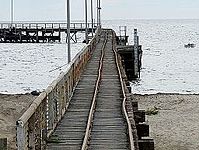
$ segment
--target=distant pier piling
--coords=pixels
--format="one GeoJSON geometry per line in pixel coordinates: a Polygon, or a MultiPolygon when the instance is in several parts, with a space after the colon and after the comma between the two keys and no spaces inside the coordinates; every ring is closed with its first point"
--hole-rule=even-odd
{"type": "MultiPolygon", "coordinates": [[[[0,23],[0,43],[36,43],[55,42],[60,42],[61,40],[64,36],[60,36],[63,32],[67,38],[67,24],[65,23],[16,23],[12,24],[12,28],[10,24],[11,23],[0,23]]],[[[86,24],[84,23],[71,23],[70,35],[71,39],[74,43],[77,43],[77,33],[80,32],[85,32],[86,30],[86,24]]],[[[92,25],[91,23],[88,23],[88,33],[92,33],[93,29],[95,32],[96,28],[96,24],[92,25]]]]}

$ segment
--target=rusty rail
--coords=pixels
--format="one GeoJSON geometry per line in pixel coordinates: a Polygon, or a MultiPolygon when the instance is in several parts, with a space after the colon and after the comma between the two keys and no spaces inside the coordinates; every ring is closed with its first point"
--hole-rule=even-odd
{"type": "MultiPolygon", "coordinates": [[[[106,36],[102,49],[100,61],[98,72],[98,77],[96,83],[95,89],[92,101],[91,109],[90,110],[87,124],[86,131],[83,142],[81,150],[87,150],[88,148],[88,144],[90,136],[90,134],[92,126],[93,117],[95,109],[96,102],[96,98],[99,88],[99,86],[101,78],[102,70],[103,65],[104,51],[108,38],[106,36]]],[[[126,108],[126,102],[127,98],[126,96],[125,83],[122,78],[122,74],[120,69],[118,57],[115,46],[116,45],[115,40],[116,42],[114,33],[113,32],[113,45],[112,49],[114,53],[118,72],[119,74],[120,83],[122,88],[123,99],[122,108],[126,121],[128,126],[128,130],[129,140],[130,144],[129,145],[131,150],[136,150],[134,144],[134,140],[132,127],[126,108]]]]}
{"type": "Polygon", "coordinates": [[[18,119],[16,123],[17,129],[16,138],[17,136],[17,150],[24,150],[33,149],[40,150],[45,149],[47,139],[55,128],[57,124],[61,119],[65,112],[68,106],[74,90],[79,80],[82,71],[89,60],[93,50],[98,42],[99,39],[100,29],[97,29],[96,34],[86,47],[85,46],[82,50],[73,60],[68,66],[67,71],[61,73],[58,78],[51,83],[46,90],[39,95],[30,106],[26,112],[18,119]]]}
{"type": "Polygon", "coordinates": [[[108,38],[107,40],[107,36],[106,34],[105,40],[102,47],[101,56],[99,64],[98,73],[98,77],[96,82],[95,89],[93,96],[91,108],[89,113],[88,120],[87,124],[86,131],[83,142],[81,150],[85,150],[87,149],[88,141],[88,140],[90,136],[91,129],[93,117],[95,107],[96,103],[96,99],[100,83],[102,71],[103,63],[104,55],[104,51],[108,38]]]}
{"type": "MultiPolygon", "coordinates": [[[[122,89],[123,97],[123,112],[127,122],[128,128],[128,133],[129,137],[130,147],[131,150],[135,150],[134,141],[133,132],[130,120],[129,121],[129,117],[126,109],[126,101],[127,99],[125,89],[125,84],[124,86],[125,83],[122,78],[122,75],[119,65],[118,55],[116,51],[116,47],[114,45],[115,45],[117,44],[113,44],[113,48],[114,54],[115,54],[117,69],[118,69],[119,77],[122,89]]],[[[114,33],[113,37],[115,38],[116,35],[114,33]]],[[[116,41],[117,40],[113,40],[113,43],[116,41]]]]}

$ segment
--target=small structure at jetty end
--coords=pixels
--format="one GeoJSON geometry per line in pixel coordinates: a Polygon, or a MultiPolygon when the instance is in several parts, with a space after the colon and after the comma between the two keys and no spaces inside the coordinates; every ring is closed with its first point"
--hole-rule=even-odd
{"type": "Polygon", "coordinates": [[[117,50],[121,57],[123,64],[124,67],[127,75],[128,80],[135,80],[139,78],[140,76],[140,72],[142,64],[141,62],[142,56],[142,47],[143,46],[139,45],[139,37],[137,34],[137,29],[134,29],[134,45],[127,45],[128,41],[128,36],[126,36],[126,27],[120,27],[120,31],[122,28],[122,32],[121,30],[120,33],[123,32],[124,34],[125,35],[121,35],[117,36],[117,50]]]}

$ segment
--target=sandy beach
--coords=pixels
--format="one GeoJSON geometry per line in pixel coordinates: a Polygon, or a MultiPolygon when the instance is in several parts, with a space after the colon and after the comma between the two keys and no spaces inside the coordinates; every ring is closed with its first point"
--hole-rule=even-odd
{"type": "MultiPolygon", "coordinates": [[[[139,101],[139,109],[149,110],[155,107],[157,108],[158,112],[156,115],[147,115],[146,118],[147,122],[150,126],[150,137],[154,138],[155,142],[155,150],[199,150],[199,128],[198,124],[199,120],[199,95],[192,95],[170,94],[155,94],[153,95],[132,95],[133,99],[139,101]]],[[[8,150],[14,150],[16,145],[15,141],[16,127],[15,129],[16,120],[21,116],[36,97],[29,94],[8,95],[0,94],[0,134],[0,138],[8,138],[8,150]]]]}
{"type": "Polygon", "coordinates": [[[169,94],[157,94],[153,95],[132,95],[133,99],[139,101],[139,109],[149,110],[157,107],[158,113],[155,115],[147,115],[146,119],[148,124],[150,125],[150,137],[154,138],[155,142],[155,150],[199,150],[199,125],[198,127],[199,119],[199,95],[191,95],[169,94]]]}
{"type": "Polygon", "coordinates": [[[15,149],[16,141],[15,143],[16,139],[15,135],[16,133],[16,122],[17,120],[25,111],[36,97],[31,95],[32,94],[16,94],[12,95],[0,94],[0,138],[7,138],[8,140],[8,150],[10,150],[15,149]]]}

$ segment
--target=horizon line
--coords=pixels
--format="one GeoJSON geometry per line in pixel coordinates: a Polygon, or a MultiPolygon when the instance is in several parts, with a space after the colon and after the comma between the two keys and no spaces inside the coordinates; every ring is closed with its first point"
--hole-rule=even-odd
{"type": "MultiPolygon", "coordinates": [[[[199,20],[199,18],[132,18],[122,19],[116,18],[118,19],[102,19],[102,21],[113,21],[128,20],[199,20]]],[[[59,22],[64,23],[64,22],[68,23],[67,22],[66,20],[31,20],[33,21],[29,20],[16,20],[12,23],[27,22],[31,22],[35,23],[39,22],[37,23],[42,22],[51,22],[49,23],[54,22],[59,22]]],[[[0,20],[0,23],[9,23],[12,21],[8,20],[0,20]]],[[[74,20],[70,20],[75,22],[80,21],[85,21],[82,19],[72,19],[74,20]]],[[[89,21],[91,21],[90,19],[89,21]]]]}

